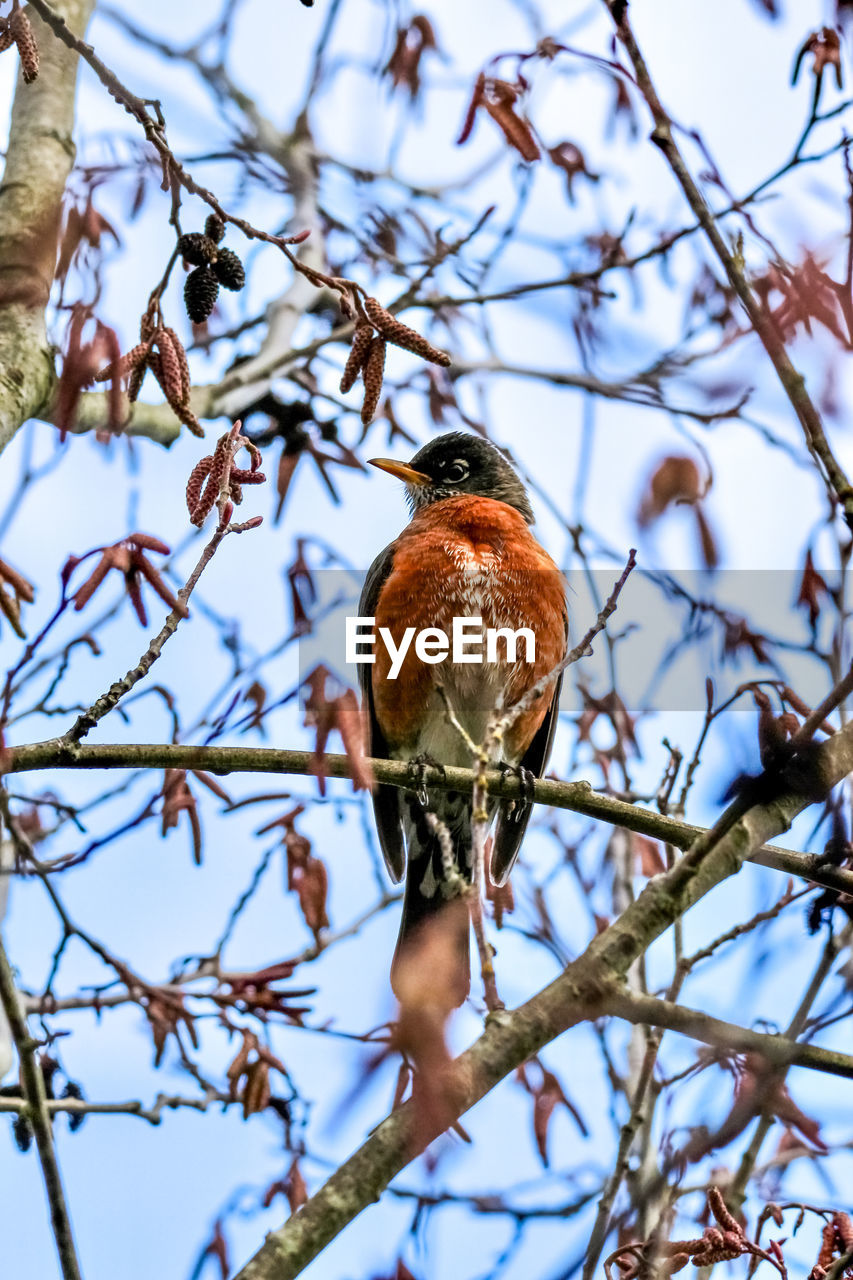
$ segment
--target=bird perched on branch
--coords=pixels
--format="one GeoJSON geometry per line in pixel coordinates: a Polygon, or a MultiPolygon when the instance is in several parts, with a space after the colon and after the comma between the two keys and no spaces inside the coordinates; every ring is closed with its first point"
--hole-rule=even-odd
{"type": "MultiPolygon", "coordinates": [[[[413,518],[398,538],[381,552],[368,571],[359,606],[360,619],[373,618],[377,637],[385,627],[399,655],[408,628],[438,630],[424,638],[419,653],[411,636],[403,659],[395,664],[388,645],[377,642],[371,660],[359,665],[369,755],[413,762],[413,791],[378,785],[372,798],[383,857],[395,882],[406,876],[402,921],[390,979],[398,993],[402,959],[431,921],[451,919],[450,901],[472,877],[472,796],[418,785],[418,765],[474,766],[470,744],[453,724],[450,710],[473,743],[481,744],[496,706],[510,708],[562,661],[567,648],[568,622],[564,579],[529,529],[534,517],[523,481],[498,449],[480,438],[455,431],[432,440],[406,464],[381,457],[371,464],[404,482],[413,518]],[[481,619],[482,630],[532,631],[534,646],[522,632],[514,648],[498,634],[492,653],[472,640],[462,650],[436,658],[443,649],[438,633],[452,637],[454,619],[481,619]],[[448,834],[456,866],[448,868],[448,834]]],[[[555,677],[491,744],[490,759],[528,779],[543,774],[555,731],[560,691],[560,676],[555,677]]],[[[489,801],[489,819],[496,820],[488,872],[498,886],[508,878],[532,811],[531,801],[489,801]]],[[[454,908],[453,972],[448,979],[456,1004],[466,997],[470,980],[468,916],[454,908]]],[[[480,630],[469,621],[468,636],[480,630]]]]}

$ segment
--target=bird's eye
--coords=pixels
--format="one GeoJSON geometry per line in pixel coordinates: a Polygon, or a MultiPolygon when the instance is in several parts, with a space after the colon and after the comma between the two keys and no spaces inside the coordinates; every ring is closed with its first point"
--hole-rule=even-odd
{"type": "Polygon", "coordinates": [[[447,470],[444,480],[451,483],[459,483],[467,478],[470,469],[468,463],[462,459],[458,459],[451,463],[447,470]]]}

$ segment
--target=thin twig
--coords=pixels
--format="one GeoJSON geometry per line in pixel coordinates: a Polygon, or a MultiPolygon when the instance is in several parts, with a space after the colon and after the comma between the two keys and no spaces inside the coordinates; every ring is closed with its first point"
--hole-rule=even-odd
{"type": "Polygon", "coordinates": [[[793,365],[780,332],[769,312],[762,307],[748,280],[744,264],[731,252],[703,195],[692,175],[674,136],[673,121],[663,106],[630,24],[626,5],[615,0],[603,0],[615,23],[617,37],[627,52],[637,85],[645,100],[654,121],[652,140],[661,150],[720,262],[756,333],[766,351],[802,427],[808,447],[820,465],[827,486],[841,504],[848,526],[853,530],[853,487],[827,440],[820,415],[806,388],[805,378],[793,365]]]}
{"type": "Polygon", "coordinates": [[[239,434],[240,423],[236,422],[229,433],[230,443],[225,467],[222,475],[217,506],[220,512],[220,521],[184,585],[178,592],[176,606],[169,613],[161,629],[151,641],[135,666],[117,681],[82,714],[59,740],[72,755],[80,742],[148,672],[160,656],[166,643],[176,631],[180,623],[188,614],[186,604],[199,580],[224,538],[231,533],[241,533],[260,524],[260,517],[241,523],[228,523],[230,473],[234,455],[243,440],[239,434]]]}

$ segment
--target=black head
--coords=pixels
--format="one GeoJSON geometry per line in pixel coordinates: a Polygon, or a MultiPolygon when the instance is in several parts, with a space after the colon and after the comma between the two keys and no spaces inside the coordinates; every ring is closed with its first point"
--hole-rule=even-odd
{"type": "Polygon", "coordinates": [[[440,500],[462,494],[481,496],[506,503],[519,511],[528,524],[533,524],[534,516],[524,485],[514,469],[498,449],[480,437],[460,432],[452,432],[440,436],[419,450],[408,465],[382,458],[370,460],[372,464],[404,481],[409,505],[414,510],[440,500]]]}

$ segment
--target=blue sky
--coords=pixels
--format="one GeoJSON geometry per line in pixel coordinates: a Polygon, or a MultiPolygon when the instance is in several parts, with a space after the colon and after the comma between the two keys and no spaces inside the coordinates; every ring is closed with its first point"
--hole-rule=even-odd
{"type": "MultiPolygon", "coordinates": [[[[186,1278],[210,1225],[239,1187],[247,1208],[289,1164],[274,1120],[227,1115],[167,1114],[156,1130],[133,1118],[92,1118],[73,1136],[59,1122],[59,1146],[86,1279],[186,1278]]],[[[606,574],[636,540],[635,506],[649,469],[664,451],[707,449],[715,477],[708,504],[733,592],[787,597],[779,582],[801,564],[804,545],[823,517],[818,484],[783,451],[769,450],[759,432],[728,422],[707,431],[653,409],[599,401],[584,512],[612,549],[595,563],[606,574]]],[[[821,3],[790,4],[787,21],[769,25],[747,1],[634,0],[632,18],[663,97],[684,127],[698,127],[733,191],[742,192],[783,163],[807,113],[809,85],[787,88],[794,49],[828,15],[821,3]]],[[[162,981],[176,956],[208,953],[270,838],[252,833],[279,810],[258,806],[218,822],[207,806],[205,866],[194,868],[184,827],[162,840],[151,822],[61,881],[69,910],[147,977],[162,981]]],[[[617,229],[636,208],[636,245],[689,219],[656,148],[602,137],[601,116],[611,90],[590,67],[571,60],[536,80],[530,109],[548,146],[570,137],[585,149],[590,167],[615,172],[568,203],[560,173],[538,170],[522,229],[491,270],[490,288],[550,275],[582,257],[582,239],[603,222],[617,229]]],[[[310,110],[318,147],[353,165],[383,167],[392,148],[401,175],[421,185],[450,182],[500,150],[495,130],[483,119],[466,148],[453,147],[471,81],[488,55],[529,46],[522,3],[461,6],[440,0],[430,7],[446,58],[422,120],[403,129],[400,103],[364,69],[346,67],[310,110]]],[[[48,616],[64,558],[141,527],[179,546],[187,535],[182,489],[201,446],[186,435],[167,453],[144,441],[105,448],[74,438],[5,531],[2,554],[42,584],[33,622],[48,616]]],[[[244,510],[267,516],[265,529],[225,543],[202,581],[199,600],[235,622],[249,656],[274,648],[291,625],[282,573],[301,534],[343,549],[348,563],[364,568],[406,520],[400,487],[381,474],[336,471],[342,502],[334,507],[315,473],[301,463],[281,527],[271,527],[271,494],[249,490],[244,510]]],[[[581,1027],[542,1054],[584,1113],[591,1135],[583,1140],[563,1112],[554,1119],[552,1176],[546,1181],[533,1146],[529,1096],[509,1080],[466,1119],[473,1147],[445,1139],[434,1176],[422,1164],[405,1171],[398,1184],[488,1191],[520,1184],[519,1195],[567,1196],[594,1184],[613,1151],[614,1121],[596,1035],[581,1027]]],[[[511,1237],[511,1223],[444,1208],[409,1238],[412,1204],[388,1197],[350,1227],[307,1272],[317,1280],[385,1274],[401,1250],[417,1277],[485,1278],[511,1237]]],[[[306,1175],[311,1190],[388,1110],[395,1068],[379,1070],[343,1113],[340,1106],[370,1057],[362,1045],[308,1031],[283,1028],[271,1041],[312,1106],[305,1113],[306,1175]]],[[[459,393],[468,412],[487,421],[493,438],[516,448],[532,480],[570,515],[582,442],[580,394],[494,374],[459,393]]],[[[64,1065],[93,1098],[118,1100],[193,1089],[172,1058],[152,1071],[150,1038],[137,1008],[103,1017],[73,1012],[56,1021],[64,1065]]],[[[232,72],[285,127],[298,103],[325,0],[309,11],[292,0],[249,0],[236,27],[232,72]]],[[[297,985],[317,985],[310,1024],[360,1032],[393,1016],[386,971],[397,925],[392,906],[346,943],[296,972],[297,985]]],[[[772,981],[758,983],[761,939],[745,958],[719,960],[690,989],[689,1002],[748,1024],[772,1008],[789,1017],[821,949],[796,914],[776,927],[772,981]]],[[[697,249],[688,243],[671,257],[669,281],[653,266],[642,273],[642,302],[635,306],[627,282],[610,277],[615,300],[596,374],[614,379],[637,371],[682,332],[684,287],[696,272],[697,249]]],[[[101,206],[120,228],[125,243],[108,272],[101,313],[130,347],[147,294],[169,252],[168,199],[153,188],[139,221],[126,225],[130,183],[104,191],[101,206]]],[[[332,927],[343,928],[369,906],[377,891],[364,808],[345,787],[331,786],[329,803],[312,806],[299,825],[329,866],[332,927]]],[[[197,155],[223,140],[206,92],[98,19],[90,39],[135,92],[161,96],[175,150],[197,155]]],[[[4,1188],[0,1222],[8,1272],[51,1277],[55,1267],[36,1159],[17,1155],[9,1138],[0,1157],[4,1188]]],[[[844,180],[837,162],[760,209],[761,224],[793,259],[803,245],[837,255],[844,216],[844,180]]],[[[496,349],[515,364],[577,369],[566,293],[553,291],[492,309],[496,349]]],[[[229,945],[227,965],[246,970],[297,953],[310,942],[276,855],[229,945]]],[[[542,814],[527,843],[515,924],[534,922],[534,888],[548,882],[561,937],[573,955],[588,941],[589,917],[542,814]]],[[[155,678],[181,690],[184,724],[191,727],[230,673],[216,631],[201,610],[167,647],[155,678]]],[[[9,950],[27,986],[44,983],[56,938],[56,923],[37,886],[16,884],[6,930],[9,950]]],[[[144,647],[144,634],[124,605],[105,630],[103,657],[78,654],[72,696],[86,702],[131,665],[144,647]]],[[[752,711],[736,714],[712,741],[690,819],[707,820],[718,806],[721,776],[755,764],[752,711]]],[[[722,889],[691,913],[686,928],[692,947],[717,934],[721,915],[747,917],[785,887],[777,873],[749,867],[731,897],[722,889]]],[[[589,1219],[538,1227],[502,1274],[556,1277],[583,1244],[589,1219]]],[[[797,428],[752,345],[719,356],[715,376],[756,383],[754,416],[798,446],[797,428]]],[[[554,958],[507,930],[498,939],[503,999],[517,1004],[557,972],[554,958]]],[[[694,672],[698,697],[642,726],[647,759],[637,767],[637,785],[656,785],[664,732],[690,749],[701,721],[702,670],[694,672]]],[[[457,235],[493,202],[499,227],[512,210],[521,176],[505,157],[470,192],[453,196],[452,233],[457,235]]],[[[80,99],[80,159],[104,158],[109,129],[133,137],[131,122],[84,71],[80,99]]],[[[697,571],[692,528],[679,512],[638,543],[642,566],[697,571]]],[[[385,8],[366,0],[347,0],[332,55],[374,61],[385,8]]],[[[272,249],[252,250],[249,289],[224,303],[227,323],[254,313],[288,282],[287,269],[272,249]]],[[[596,4],[543,4],[545,31],[571,20],[573,44],[606,55],[609,32],[596,4]]],[[[150,696],[135,704],[130,726],[113,717],[99,740],[165,741],[172,728],[161,702],[150,696]]],[[[790,1086],[806,1111],[833,1091],[829,1137],[848,1135],[853,1106],[842,1086],[793,1071],[790,1086]]],[[[176,41],[197,31],[208,6],[151,2],[135,19],[176,41]]],[[[324,202],[347,225],[362,224],[370,196],[333,168],[323,180],[324,202]]],[[[279,1199],[267,1213],[228,1217],[234,1262],[246,1259],[285,1210],[279,1199]]],[[[708,1075],[685,1090],[676,1124],[706,1108],[719,1118],[729,1097],[721,1077],[708,1075]]],[[[108,826],[159,788],[160,775],[140,778],[93,819],[93,832],[108,826]]],[[[105,980],[103,968],[72,944],[57,988],[62,992],[105,980]]],[[[540,537],[560,563],[572,568],[564,526],[534,494],[540,537]]],[[[101,778],[20,778],[26,793],[48,785],[78,798],[100,792],[101,778]]],[[[204,1026],[204,1061],[212,1074],[223,1071],[235,1049],[214,1025],[204,1026]]],[[[251,198],[247,214],[261,226],[286,217],[287,201],[272,189],[251,198]]],[[[265,680],[277,695],[295,684],[299,660],[293,647],[268,666],[265,680]]],[[[271,722],[271,746],[309,743],[292,706],[271,722]]],[[[422,440],[430,431],[420,390],[396,398],[407,427],[422,440]]],[[[0,500],[13,494],[26,441],[25,431],[2,458],[0,500]]],[[[790,1175],[798,1197],[827,1199],[819,1175],[803,1162],[790,1175]]],[[[796,353],[816,380],[827,362],[827,343],[820,334],[796,353]]],[[[461,1049],[478,1034],[479,1014],[469,1007],[452,1024],[453,1045],[461,1049]]],[[[42,423],[29,429],[37,461],[53,457],[56,432],[42,423]]],[[[199,164],[198,173],[231,201],[234,173],[199,164]]],[[[475,359],[485,350],[477,331],[462,325],[453,350],[475,359]]],[[[0,60],[0,118],[5,119],[14,68],[10,54],[0,60]]],[[[15,729],[14,741],[54,734],[58,723],[41,718],[15,729]]],[[[360,280],[387,301],[401,284],[361,269],[360,280]]],[[[569,776],[573,743],[567,731],[555,749],[552,767],[569,776]]],[[[192,371],[199,382],[216,377],[223,361],[196,355],[192,371]]],[[[668,1040],[668,1070],[691,1060],[692,1044],[668,1040]]],[[[601,832],[581,852],[593,874],[609,833],[601,832]]],[[[677,395],[695,404],[702,372],[682,378],[677,395]]],[[[837,425],[833,442],[853,467],[850,429],[837,425]]],[[[262,790],[257,780],[232,778],[225,783],[236,797],[262,790]]],[[[372,428],[364,456],[388,452],[380,423],[372,428]]],[[[409,355],[394,353],[388,363],[392,380],[415,366],[409,355]]],[[[671,952],[662,940],[650,960],[663,981],[671,952]]],[[[314,796],[312,782],[285,780],[293,800],[314,796]]],[[[166,304],[186,337],[177,282],[166,304]]],[[[82,839],[66,829],[50,853],[78,848],[82,839]]],[[[340,422],[348,443],[361,434],[355,412],[340,422]]],[[[488,230],[471,252],[487,258],[496,242],[488,230]]],[[[183,576],[200,546],[198,539],[177,558],[183,576]]],[[[17,645],[2,631],[2,657],[13,661],[17,645]]],[[[566,818],[560,830],[580,835],[587,824],[566,818]]],[[[763,246],[750,238],[747,259],[759,264],[763,246]]],[[[849,1155],[839,1155],[835,1176],[849,1175],[849,1155]]],[[[448,272],[441,287],[464,293],[448,272]]],[[[187,227],[202,210],[186,205],[187,227]]],[[[626,643],[618,662],[635,661],[626,643]]]]}

